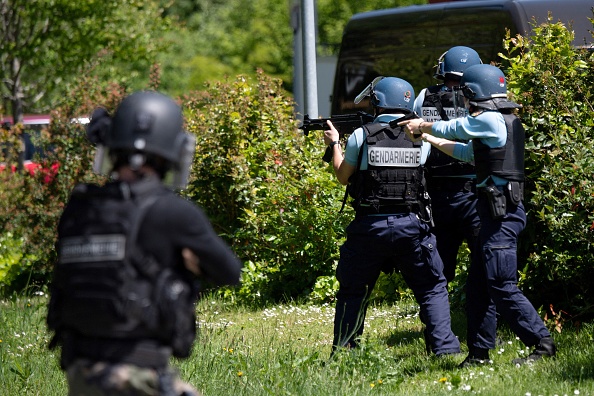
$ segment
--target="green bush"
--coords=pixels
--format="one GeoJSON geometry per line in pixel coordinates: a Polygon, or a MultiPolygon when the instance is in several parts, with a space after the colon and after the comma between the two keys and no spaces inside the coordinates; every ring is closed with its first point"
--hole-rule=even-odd
{"type": "Polygon", "coordinates": [[[9,232],[4,234],[0,235],[0,294],[8,287],[11,285],[14,280],[27,271],[35,260],[34,256],[24,254],[24,239],[14,237],[12,233],[9,232]]]}
{"type": "Polygon", "coordinates": [[[255,302],[268,302],[310,295],[319,276],[332,276],[338,253],[338,244],[352,212],[339,213],[344,189],[339,186],[331,170],[321,160],[323,145],[321,133],[313,133],[307,138],[298,130],[293,114],[293,103],[282,90],[280,80],[270,78],[259,72],[255,83],[240,75],[235,81],[217,83],[209,86],[205,94],[186,100],[189,130],[197,137],[197,152],[190,184],[185,194],[204,208],[215,228],[230,243],[245,265],[242,284],[239,294],[245,300],[255,302]]]}
{"type": "Polygon", "coordinates": [[[537,306],[552,307],[580,319],[594,316],[594,269],[592,265],[594,250],[594,148],[592,142],[594,135],[594,53],[571,46],[573,35],[562,23],[553,23],[549,16],[549,23],[534,27],[534,35],[529,39],[521,37],[507,37],[504,44],[509,53],[501,56],[510,63],[507,71],[508,87],[516,101],[524,106],[520,114],[526,130],[526,189],[525,200],[528,216],[528,226],[522,237],[523,242],[519,252],[525,264],[520,273],[520,280],[524,289],[537,306]]]}
{"type": "MultiPolygon", "coordinates": [[[[0,172],[0,224],[5,234],[9,232],[13,239],[18,241],[22,240],[22,257],[27,259],[12,265],[14,275],[1,291],[4,293],[21,290],[25,285],[38,286],[46,284],[50,277],[53,264],[55,260],[55,245],[57,224],[64,206],[74,185],[80,182],[98,181],[102,179],[92,173],[91,166],[94,151],[87,141],[84,124],[72,121],[76,118],[89,115],[95,106],[102,105],[111,110],[117,104],[125,92],[121,87],[113,86],[102,87],[93,77],[82,77],[75,89],[65,96],[62,106],[52,111],[50,125],[35,141],[36,145],[45,149],[46,158],[35,158],[47,167],[59,164],[58,173],[48,179],[46,172],[38,172],[32,175],[26,172],[0,172]]],[[[11,165],[16,165],[17,152],[22,125],[16,125],[8,131],[2,131],[2,140],[14,143],[4,159],[11,165]]]]}

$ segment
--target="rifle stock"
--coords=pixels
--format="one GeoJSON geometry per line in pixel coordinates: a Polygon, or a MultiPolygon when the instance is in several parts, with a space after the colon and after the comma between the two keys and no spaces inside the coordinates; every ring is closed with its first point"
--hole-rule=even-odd
{"type": "MultiPolygon", "coordinates": [[[[308,136],[310,131],[315,130],[326,130],[330,129],[326,121],[330,120],[339,133],[340,138],[350,134],[363,125],[374,120],[373,115],[360,111],[355,114],[334,115],[329,118],[325,118],[311,119],[306,113],[302,124],[299,129],[303,130],[305,136],[308,136]]],[[[322,158],[325,162],[330,162],[332,158],[332,149],[328,146],[322,158]]]]}

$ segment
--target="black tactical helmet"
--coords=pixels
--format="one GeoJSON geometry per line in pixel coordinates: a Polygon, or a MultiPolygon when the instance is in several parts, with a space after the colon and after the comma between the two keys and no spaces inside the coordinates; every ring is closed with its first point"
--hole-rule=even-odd
{"type": "Polygon", "coordinates": [[[99,173],[105,173],[102,147],[106,147],[110,161],[123,162],[138,166],[153,158],[165,159],[166,167],[163,171],[172,170],[175,181],[170,181],[177,187],[183,187],[191,165],[195,148],[195,140],[193,136],[185,132],[183,128],[183,115],[180,106],[168,96],[152,91],[138,91],[124,98],[118,107],[113,117],[109,117],[105,110],[99,109],[94,112],[87,131],[90,140],[98,145],[98,154],[96,158],[95,170],[99,173]]]}
{"type": "Polygon", "coordinates": [[[174,164],[178,162],[181,150],[186,138],[183,128],[183,117],[181,109],[171,98],[157,92],[147,91],[140,91],[130,95],[121,102],[112,118],[111,127],[105,138],[105,146],[112,150],[119,150],[152,154],[159,156],[174,164]]]}

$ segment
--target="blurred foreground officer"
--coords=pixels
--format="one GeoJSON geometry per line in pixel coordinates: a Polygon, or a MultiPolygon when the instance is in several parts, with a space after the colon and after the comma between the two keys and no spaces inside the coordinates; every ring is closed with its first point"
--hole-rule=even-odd
{"type": "Polygon", "coordinates": [[[420,319],[426,326],[425,336],[429,349],[438,356],[460,352],[459,342],[451,330],[450,310],[442,262],[435,247],[435,239],[430,230],[431,214],[427,195],[424,189],[423,166],[430,145],[411,141],[401,127],[391,128],[388,122],[406,116],[411,116],[415,91],[407,81],[393,77],[379,77],[356,98],[356,104],[366,96],[370,96],[376,117],[373,123],[367,124],[350,134],[343,159],[340,146],[338,131],[328,122],[332,129],[325,131],[325,141],[333,150],[333,168],[340,183],[348,186],[356,214],[355,218],[346,229],[347,239],[340,249],[340,258],[336,272],[340,285],[337,298],[334,328],[333,352],[339,347],[356,347],[358,338],[362,335],[368,299],[382,270],[388,272],[399,270],[407,284],[411,288],[420,307],[420,319]]]}
{"type": "Polygon", "coordinates": [[[197,296],[196,281],[199,275],[220,285],[239,283],[241,264],[230,249],[216,234],[201,210],[166,187],[164,182],[179,188],[185,187],[195,147],[193,136],[183,131],[182,110],[172,99],[156,92],[136,92],[122,100],[112,119],[103,108],[95,111],[88,129],[89,139],[98,146],[95,171],[108,170],[114,179],[103,186],[84,184],[76,186],[58,224],[58,260],[51,288],[48,327],[56,333],[49,347],[62,346],[61,365],[66,372],[70,395],[199,395],[194,388],[180,380],[169,364],[170,356],[185,358],[189,356],[196,332],[195,301],[197,296]]]}
{"type": "MultiPolygon", "coordinates": [[[[474,167],[471,163],[458,160],[434,148],[430,153],[425,164],[428,190],[431,200],[435,225],[433,232],[436,238],[438,252],[444,264],[444,275],[449,283],[454,279],[456,270],[459,248],[465,240],[470,253],[471,266],[481,260],[478,243],[478,233],[480,229],[480,220],[476,208],[477,200],[475,188],[476,184],[474,167]]],[[[457,46],[451,48],[439,58],[435,77],[444,82],[421,90],[415,101],[415,111],[425,121],[447,120],[465,116],[464,98],[461,92],[452,90],[454,86],[459,86],[464,71],[469,67],[481,63],[478,53],[469,47],[457,46]]]]}
{"type": "Polygon", "coordinates": [[[519,105],[507,100],[507,89],[504,74],[495,66],[481,64],[468,68],[462,77],[461,88],[469,108],[469,116],[448,121],[426,122],[419,120],[402,121],[411,136],[419,136],[447,154],[466,161],[475,160],[478,195],[478,211],[481,222],[479,237],[484,264],[470,267],[467,283],[467,339],[469,355],[460,366],[482,364],[489,360],[489,349],[495,348],[496,326],[496,310],[523,343],[536,348],[528,357],[513,360],[516,365],[537,360],[544,356],[554,356],[556,352],[554,341],[534,307],[517,286],[517,237],[526,226],[526,214],[523,204],[524,158],[524,131],[521,121],[513,112],[519,105]],[[470,144],[445,139],[471,140],[470,144]]]}

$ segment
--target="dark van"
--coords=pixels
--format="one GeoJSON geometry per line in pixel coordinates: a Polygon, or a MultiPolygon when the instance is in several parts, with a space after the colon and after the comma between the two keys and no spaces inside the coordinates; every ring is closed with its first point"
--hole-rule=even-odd
{"type": "Polygon", "coordinates": [[[352,17],[345,28],[336,68],[331,109],[333,115],[353,113],[359,110],[369,111],[369,103],[365,100],[355,106],[353,99],[377,76],[398,76],[410,82],[418,93],[423,88],[437,83],[433,76],[438,58],[451,47],[458,45],[469,46],[477,51],[484,63],[498,60],[498,53],[503,51],[502,42],[507,28],[513,34],[529,34],[533,17],[539,23],[545,22],[550,11],[554,22],[559,20],[572,26],[575,33],[574,46],[590,46],[592,42],[592,24],[587,17],[592,18],[593,0],[473,0],[469,1],[454,1],[435,4],[401,7],[357,14],[352,17]]]}

